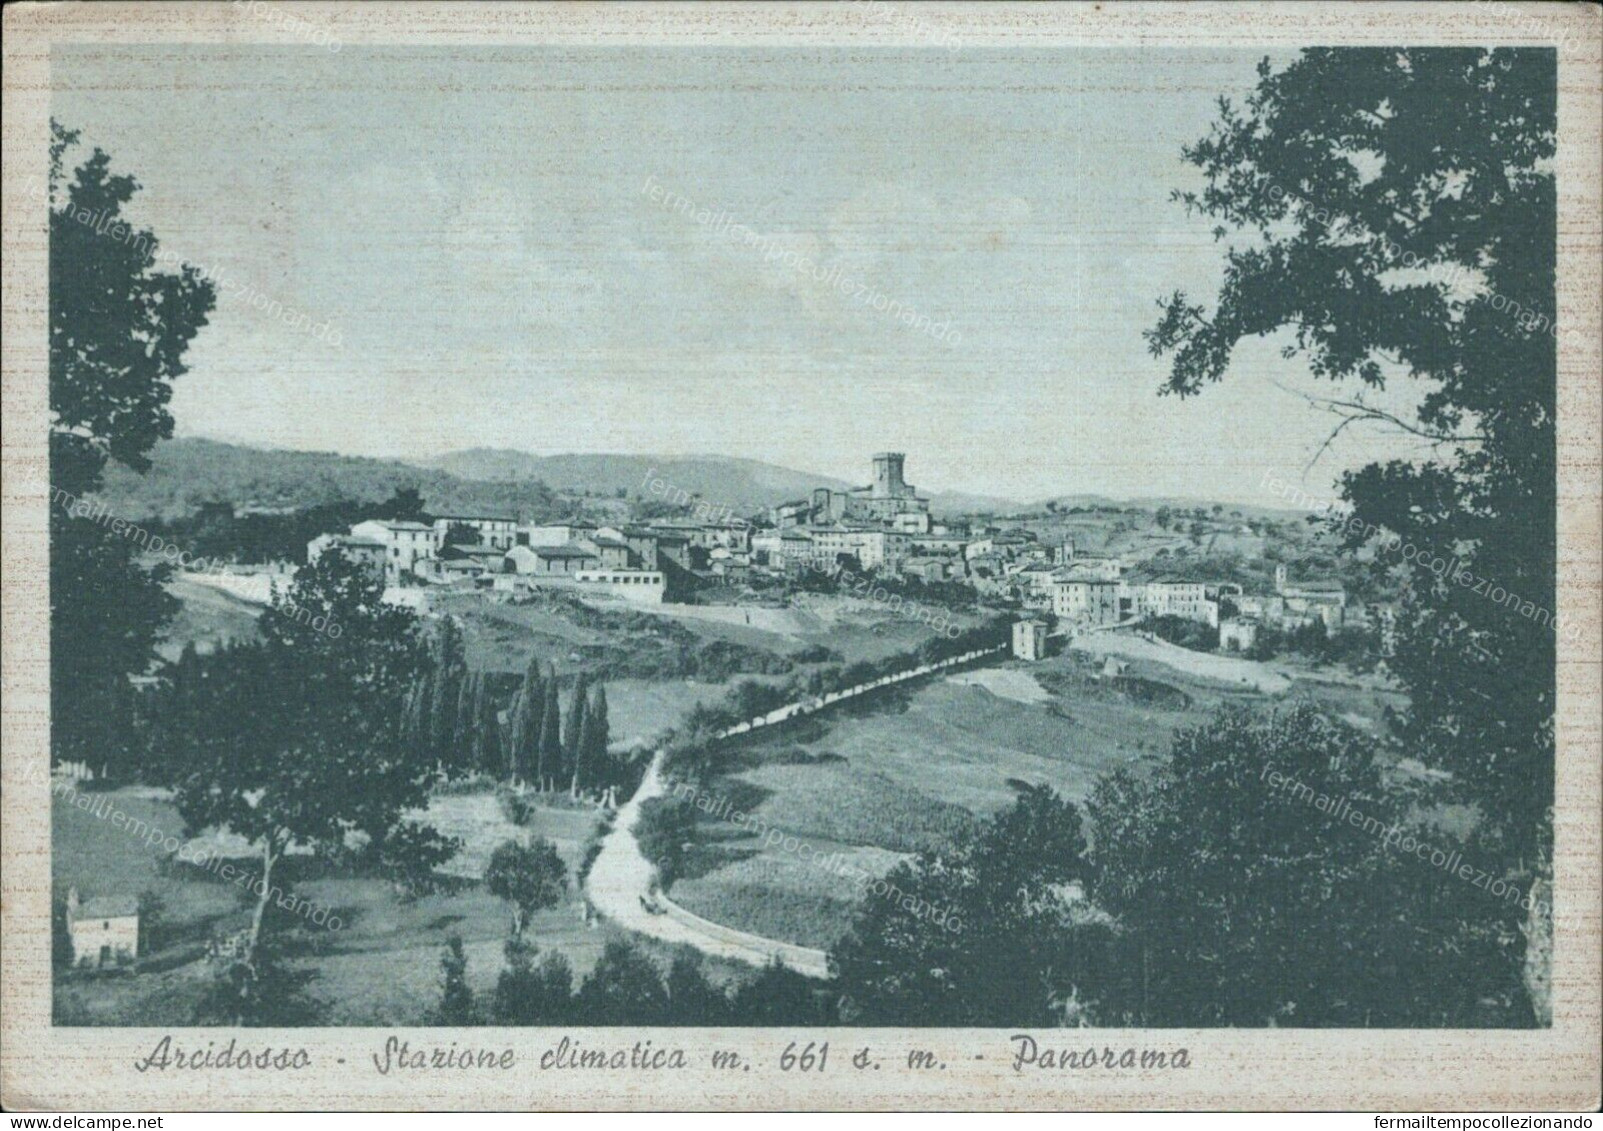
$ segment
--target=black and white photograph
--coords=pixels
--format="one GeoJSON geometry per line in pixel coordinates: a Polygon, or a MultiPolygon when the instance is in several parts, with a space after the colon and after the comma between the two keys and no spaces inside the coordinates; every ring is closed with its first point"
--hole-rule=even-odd
{"type": "MultiPolygon", "coordinates": [[[[29,893],[26,912],[7,896],[7,1076],[31,1034],[105,1057],[118,1079],[173,1094],[160,1108],[292,1105],[299,1071],[361,1074],[337,1106],[584,1107],[587,1087],[601,1106],[830,1107],[925,1094],[927,1107],[1268,1107],[1593,1109],[1598,1090],[1598,6],[1553,3],[1105,5],[355,5],[236,2],[7,7],[6,269],[6,868],[29,893]],[[1331,1064],[1300,1097],[1295,1069],[1225,1065],[1214,1041],[1372,1041],[1410,1051],[1448,1042],[1480,1098],[1331,1064]],[[396,1093],[401,1081],[461,1091],[460,1104],[396,1093]]],[[[82,1074],[52,1079],[33,1061],[3,1088],[9,1110],[128,1108],[82,1074]]]]}

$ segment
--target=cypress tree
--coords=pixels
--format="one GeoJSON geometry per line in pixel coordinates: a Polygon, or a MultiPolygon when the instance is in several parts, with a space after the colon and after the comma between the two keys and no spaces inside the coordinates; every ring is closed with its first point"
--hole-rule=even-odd
{"type": "Polygon", "coordinates": [[[475,673],[474,719],[472,748],[473,754],[473,767],[479,772],[492,778],[499,778],[505,770],[497,708],[485,672],[475,673]]]}
{"type": "Polygon", "coordinates": [[[476,686],[480,680],[480,672],[465,673],[460,682],[453,722],[452,736],[450,746],[449,764],[457,771],[465,772],[472,766],[472,742],[476,717],[476,686]]]}
{"type": "Polygon", "coordinates": [[[583,752],[581,740],[588,695],[588,679],[582,671],[577,675],[569,707],[562,729],[563,764],[560,777],[571,780],[570,790],[576,793],[583,752]]]}
{"type": "Polygon", "coordinates": [[[441,1000],[433,1018],[435,1024],[443,1026],[463,1026],[476,1024],[477,1014],[473,994],[466,977],[467,961],[460,935],[452,935],[448,940],[441,958],[441,1000]]]}
{"type": "Polygon", "coordinates": [[[543,787],[553,785],[561,763],[562,753],[560,710],[555,666],[553,664],[549,676],[544,685],[542,713],[537,744],[536,774],[543,787]]]}
{"type": "Polygon", "coordinates": [[[603,787],[617,783],[608,751],[610,740],[607,699],[604,684],[598,684],[591,699],[586,736],[588,747],[587,761],[597,785],[603,787]]]}
{"type": "Polygon", "coordinates": [[[537,764],[539,735],[545,702],[545,695],[538,656],[531,658],[521,687],[512,705],[508,738],[508,758],[513,779],[520,782],[529,779],[537,764]]]}
{"type": "Polygon", "coordinates": [[[462,686],[466,675],[465,650],[462,635],[455,618],[448,616],[441,621],[434,642],[434,669],[428,704],[428,742],[433,755],[440,764],[456,765],[455,751],[462,686]]]}
{"type": "Polygon", "coordinates": [[[432,754],[428,739],[429,706],[438,673],[431,667],[417,673],[406,695],[403,711],[402,733],[404,742],[412,749],[425,757],[432,754]]]}
{"type": "Polygon", "coordinates": [[[586,700],[579,713],[577,751],[573,766],[571,794],[576,797],[581,785],[588,786],[595,777],[596,765],[593,758],[592,741],[592,716],[586,700]]]}

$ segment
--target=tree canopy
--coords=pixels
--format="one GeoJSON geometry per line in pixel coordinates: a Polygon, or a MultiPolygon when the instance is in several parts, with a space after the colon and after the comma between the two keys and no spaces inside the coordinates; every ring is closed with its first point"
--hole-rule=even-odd
{"type": "Polygon", "coordinates": [[[855,1023],[984,1026],[1061,1024],[1064,988],[1074,984],[1084,948],[1083,930],[1071,907],[1071,886],[1083,877],[1085,843],[1078,811],[1047,787],[1024,787],[1013,805],[949,851],[923,853],[866,888],[866,898],[848,935],[830,955],[843,1000],[841,1019],[855,1023]]]}
{"type": "Polygon", "coordinates": [[[121,212],[141,186],[132,176],[112,173],[109,156],[98,148],[67,178],[68,153],[79,141],[79,133],[52,121],[49,203],[49,402],[52,755],[57,760],[82,760],[107,773],[124,768],[135,756],[128,739],[132,726],[128,677],[148,671],[159,634],[178,608],[163,586],[169,567],[140,565],[135,542],[91,512],[85,496],[99,488],[108,459],[144,472],[155,441],[171,435],[173,421],[166,408],[174,379],[186,372],[182,357],[216,302],[213,287],[188,265],[171,272],[157,270],[157,240],[151,231],[132,228],[121,212]]]}
{"type": "Polygon", "coordinates": [[[1090,988],[1101,1024],[1353,1026],[1529,1024],[1532,1016],[1522,990],[1513,926],[1522,911],[1399,849],[1403,836],[1481,856],[1472,846],[1410,815],[1408,793],[1384,782],[1374,742],[1306,705],[1265,717],[1227,708],[1204,725],[1181,731],[1166,762],[1150,775],[1121,770],[1099,782],[1087,807],[1097,829],[1090,896],[1117,924],[1100,980],[1090,988]]]}
{"type": "Polygon", "coordinates": [[[1452,773],[1463,797],[1478,802],[1517,858],[1537,850],[1553,792],[1554,602],[1556,564],[1556,192],[1552,165],[1556,133],[1556,54],[1549,48],[1317,48],[1277,71],[1265,60],[1245,107],[1222,99],[1213,131],[1183,152],[1205,177],[1205,188],[1175,194],[1188,209],[1215,222],[1215,236],[1227,244],[1222,285],[1211,307],[1175,292],[1146,338],[1153,354],[1171,359],[1164,391],[1187,397],[1224,378],[1242,340],[1288,330],[1287,357],[1303,357],[1314,376],[1348,386],[1323,404],[1339,417],[1335,433],[1358,423],[1380,423],[1431,446],[1429,458],[1374,464],[1344,476],[1343,492],[1354,508],[1344,536],[1359,543],[1371,528],[1388,529],[1423,552],[1399,566],[1408,584],[1393,669],[1412,694],[1403,737],[1426,761],[1452,773]],[[1394,415],[1365,394],[1399,381],[1417,382],[1419,407],[1411,419],[1394,415]],[[1470,567],[1454,576],[1431,568],[1437,559],[1470,567]]]}
{"type": "Polygon", "coordinates": [[[258,622],[263,645],[238,650],[244,679],[196,693],[187,740],[175,744],[174,802],[190,829],[223,828],[246,838],[259,852],[261,892],[243,965],[249,967],[262,940],[264,916],[273,896],[274,870],[294,843],[339,854],[364,841],[376,860],[413,882],[450,856],[457,845],[403,815],[424,806],[434,765],[404,734],[406,697],[424,660],[413,612],[382,601],[383,582],[336,551],[300,568],[288,592],[278,596],[258,622]]]}
{"type": "Polygon", "coordinates": [[[521,939],[531,913],[557,905],[566,889],[567,868],[555,847],[542,837],[531,842],[505,841],[494,850],[484,876],[486,888],[490,893],[510,903],[512,910],[512,937],[521,939]]]}

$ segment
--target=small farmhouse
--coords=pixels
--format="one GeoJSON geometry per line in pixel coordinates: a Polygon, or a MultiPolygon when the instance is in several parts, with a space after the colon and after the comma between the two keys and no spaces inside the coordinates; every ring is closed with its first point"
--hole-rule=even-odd
{"type": "Polygon", "coordinates": [[[69,889],[67,900],[67,923],[73,966],[103,969],[131,965],[138,957],[139,935],[139,916],[137,900],[130,896],[103,896],[80,902],[76,887],[69,889]]]}

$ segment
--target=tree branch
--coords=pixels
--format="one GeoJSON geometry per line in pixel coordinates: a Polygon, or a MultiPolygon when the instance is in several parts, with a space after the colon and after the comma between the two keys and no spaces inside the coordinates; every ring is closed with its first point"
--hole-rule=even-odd
{"type": "Polygon", "coordinates": [[[1490,438],[1480,433],[1464,435],[1442,432],[1411,423],[1390,412],[1365,404],[1360,400],[1343,400],[1317,397],[1288,387],[1275,380],[1275,386],[1286,392],[1342,418],[1303,470],[1310,471],[1336,439],[1348,426],[1361,422],[1376,422],[1393,426],[1399,430],[1427,441],[1433,445],[1485,442],[1490,438]]]}

